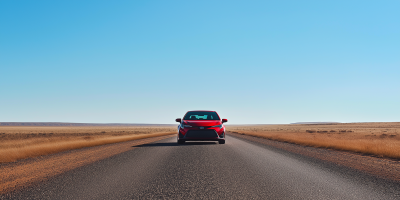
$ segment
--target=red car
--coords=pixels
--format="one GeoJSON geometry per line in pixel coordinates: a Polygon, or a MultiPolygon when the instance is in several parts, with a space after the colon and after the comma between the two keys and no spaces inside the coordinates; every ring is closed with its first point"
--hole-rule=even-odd
{"type": "Polygon", "coordinates": [[[180,125],[178,127],[178,135],[177,140],[178,144],[182,144],[186,141],[217,141],[221,144],[225,144],[225,128],[223,123],[227,122],[227,119],[220,119],[219,115],[214,111],[207,111],[201,110],[197,111],[188,111],[182,119],[177,117],[176,122],[180,122],[180,125]]]}

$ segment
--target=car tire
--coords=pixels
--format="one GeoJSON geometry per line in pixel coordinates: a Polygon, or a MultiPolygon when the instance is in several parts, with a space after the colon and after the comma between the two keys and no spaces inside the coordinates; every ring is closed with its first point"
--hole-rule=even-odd
{"type": "Polygon", "coordinates": [[[218,143],[221,144],[225,144],[225,140],[219,140],[218,143]]]}
{"type": "Polygon", "coordinates": [[[184,144],[186,142],[183,140],[179,140],[178,138],[177,143],[180,144],[184,144]]]}

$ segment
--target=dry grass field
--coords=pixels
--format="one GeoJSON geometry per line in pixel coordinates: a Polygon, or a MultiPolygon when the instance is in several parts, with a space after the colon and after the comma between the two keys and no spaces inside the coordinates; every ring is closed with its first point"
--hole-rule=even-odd
{"type": "Polygon", "coordinates": [[[21,159],[55,153],[68,150],[94,146],[113,143],[145,138],[172,134],[176,133],[176,126],[129,126],[125,127],[121,126],[70,126],[66,127],[52,126],[0,126],[0,162],[12,162],[21,159]]]}
{"type": "Polygon", "coordinates": [[[400,122],[393,122],[389,123],[343,123],[321,124],[299,124],[277,125],[259,125],[247,126],[243,125],[231,126],[227,125],[227,131],[235,133],[254,136],[279,141],[293,143],[308,146],[334,149],[337,150],[342,150],[367,154],[383,157],[399,159],[400,157],[400,122]]]}
{"type": "MultiPolygon", "coordinates": [[[[55,153],[68,150],[139,139],[176,133],[176,126],[0,126],[0,162],[11,162],[21,159],[55,153]]],[[[237,133],[308,146],[336,149],[362,153],[391,158],[400,159],[400,122],[394,122],[392,123],[344,123],[322,124],[299,124],[277,125],[254,125],[250,126],[242,125],[227,125],[227,131],[237,133]]]]}

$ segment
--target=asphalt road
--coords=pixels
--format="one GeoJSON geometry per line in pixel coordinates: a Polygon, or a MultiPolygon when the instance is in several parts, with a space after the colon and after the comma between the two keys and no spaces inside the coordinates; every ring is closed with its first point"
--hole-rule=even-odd
{"type": "Polygon", "coordinates": [[[288,152],[265,145],[233,137],[228,135],[226,144],[219,144],[215,142],[189,142],[183,145],[177,145],[174,138],[166,139],[154,143],[143,145],[130,151],[90,164],[51,178],[47,181],[13,194],[5,196],[0,196],[1,199],[121,199],[400,199],[400,183],[377,178],[361,172],[326,162],[288,152]]]}

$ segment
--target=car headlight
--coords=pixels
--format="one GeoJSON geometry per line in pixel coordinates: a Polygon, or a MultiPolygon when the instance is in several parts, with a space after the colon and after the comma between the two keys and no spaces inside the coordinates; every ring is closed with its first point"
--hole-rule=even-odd
{"type": "Polygon", "coordinates": [[[221,123],[221,125],[210,126],[212,127],[216,127],[221,128],[223,127],[221,123]]]}
{"type": "Polygon", "coordinates": [[[186,127],[193,127],[190,125],[181,124],[180,128],[184,129],[182,128],[186,127]]]}

